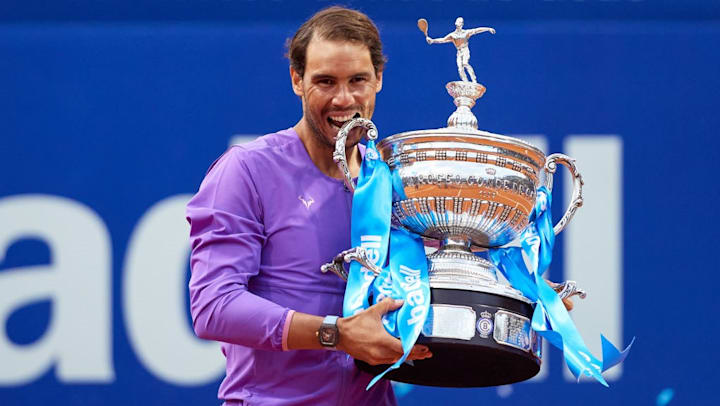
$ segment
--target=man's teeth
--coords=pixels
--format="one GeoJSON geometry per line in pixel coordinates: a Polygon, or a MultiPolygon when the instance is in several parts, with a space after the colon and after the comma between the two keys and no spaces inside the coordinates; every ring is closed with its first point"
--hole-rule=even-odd
{"type": "Polygon", "coordinates": [[[332,117],[330,118],[333,120],[339,122],[344,122],[349,120],[353,118],[355,116],[351,114],[351,115],[332,117]]]}
{"type": "Polygon", "coordinates": [[[328,117],[328,122],[332,125],[339,127],[341,127],[347,122],[352,119],[357,118],[361,116],[360,113],[356,112],[356,113],[343,116],[328,117]]]}

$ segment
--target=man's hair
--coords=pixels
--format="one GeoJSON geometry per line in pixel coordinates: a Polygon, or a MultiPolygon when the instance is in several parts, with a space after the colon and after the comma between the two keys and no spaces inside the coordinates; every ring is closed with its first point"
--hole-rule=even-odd
{"type": "Polygon", "coordinates": [[[376,74],[382,72],[387,58],[382,53],[382,45],[377,28],[367,15],[358,11],[337,6],[333,6],[319,11],[303,24],[297,31],[292,39],[288,39],[287,46],[288,50],[287,54],[291,67],[303,77],[305,72],[307,48],[314,34],[320,38],[333,41],[348,41],[364,44],[368,48],[374,68],[376,74]]]}

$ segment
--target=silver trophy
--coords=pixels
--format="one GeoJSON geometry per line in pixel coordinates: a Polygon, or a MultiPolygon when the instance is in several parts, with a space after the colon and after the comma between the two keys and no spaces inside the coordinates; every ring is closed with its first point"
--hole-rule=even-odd
{"type": "MultiPolygon", "coordinates": [[[[480,130],[471,109],[485,91],[485,87],[477,83],[469,59],[468,39],[473,35],[484,32],[496,33],[492,28],[463,29],[463,18],[457,18],[456,30],[439,39],[430,38],[427,33],[428,25],[424,19],[417,21],[429,44],[451,42],[456,46],[458,71],[462,80],[448,83],[446,87],[456,106],[445,128],[404,132],[387,137],[377,145],[382,157],[390,168],[394,184],[401,185],[402,192],[393,194],[392,224],[420,235],[429,242],[439,240],[439,249],[428,256],[432,316],[424,327],[418,342],[428,345],[434,354],[432,358],[405,365],[387,375],[389,379],[432,386],[488,386],[517,382],[534,376],[540,368],[540,339],[530,327],[533,305],[521,292],[498,280],[496,267],[487,260],[475,255],[473,251],[518,244],[517,239],[528,226],[538,189],[542,184],[551,190],[558,163],[568,168],[573,180],[573,191],[570,204],[560,221],[554,227],[555,234],[560,233],[582,204],[582,178],[572,158],[562,154],[545,155],[541,150],[519,139],[480,130]]],[[[379,133],[370,120],[360,118],[347,123],[338,133],[334,158],[344,174],[346,186],[353,192],[355,187],[346,162],[345,143],[349,131],[356,127],[365,127],[367,138],[376,139],[379,133]]],[[[332,262],[321,267],[323,272],[331,271],[346,279],[343,263],[354,260],[371,270],[380,273],[360,247],[340,253],[332,262]]],[[[562,298],[586,294],[571,281],[552,285],[562,298]]],[[[372,366],[358,362],[362,369],[374,373],[382,371],[387,366],[372,366]]]]}

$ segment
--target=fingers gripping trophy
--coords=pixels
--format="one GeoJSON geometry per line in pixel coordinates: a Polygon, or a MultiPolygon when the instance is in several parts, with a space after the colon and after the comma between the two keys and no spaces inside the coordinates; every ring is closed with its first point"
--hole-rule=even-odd
{"type": "MultiPolygon", "coordinates": [[[[392,185],[392,226],[422,237],[426,241],[439,241],[439,249],[427,257],[430,298],[430,310],[417,342],[429,346],[434,357],[403,364],[388,373],[385,378],[415,384],[451,387],[475,387],[507,384],[531,378],[539,371],[541,362],[541,334],[536,323],[537,309],[549,314],[557,310],[557,300],[547,300],[547,288],[555,298],[564,299],[575,295],[586,296],[573,281],[557,284],[547,283],[541,277],[545,269],[533,268],[518,276],[517,262],[503,262],[514,255],[526,264],[538,249],[519,252],[543,237],[551,242],[538,250],[545,255],[551,252],[554,236],[562,231],[582,204],[582,178],[572,158],[561,154],[546,155],[539,149],[519,139],[480,130],[471,109],[485,91],[485,87],[477,83],[469,58],[468,40],[474,34],[496,31],[488,27],[463,29],[463,18],[457,18],[454,31],[439,39],[428,37],[428,22],[422,18],[417,23],[429,44],[451,42],[457,47],[457,66],[461,80],[447,83],[446,87],[456,107],[444,128],[410,131],[389,136],[377,144],[377,151],[389,169],[392,185]],[[548,213],[554,173],[559,163],[568,169],[573,181],[571,201],[560,221],[554,227],[548,213]],[[510,280],[510,285],[497,279],[499,270],[510,280]],[[475,254],[487,250],[488,259],[475,254]],[[546,222],[544,237],[540,222],[546,222]]],[[[379,137],[377,129],[370,120],[359,118],[347,123],[338,133],[334,157],[345,177],[346,187],[357,194],[345,157],[345,139],[352,128],[363,127],[372,142],[379,137]]],[[[349,280],[343,263],[357,262],[376,275],[383,275],[383,264],[374,264],[364,247],[358,246],[343,252],[321,268],[349,280]]],[[[386,371],[387,365],[372,366],[357,360],[360,369],[376,374],[386,371]]],[[[605,366],[587,364],[576,369],[601,369],[605,366]]]]}

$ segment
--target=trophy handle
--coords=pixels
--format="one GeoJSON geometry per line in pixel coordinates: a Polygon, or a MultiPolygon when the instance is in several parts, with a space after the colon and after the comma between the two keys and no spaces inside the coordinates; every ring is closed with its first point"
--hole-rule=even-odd
{"type": "Polygon", "coordinates": [[[564,229],[574,216],[577,209],[583,205],[582,190],[584,183],[582,177],[575,164],[575,159],[563,154],[556,153],[547,157],[544,168],[547,173],[545,184],[549,192],[552,192],[553,182],[553,176],[557,169],[557,164],[560,164],[568,168],[573,178],[573,191],[570,204],[560,221],[554,227],[554,233],[557,235],[564,229]]]}
{"type": "Polygon", "coordinates": [[[348,274],[343,265],[343,262],[348,263],[354,260],[362,265],[362,266],[371,271],[377,276],[382,270],[373,263],[368,256],[367,251],[361,247],[357,247],[343,251],[336,255],[332,262],[321,265],[321,272],[326,273],[329,271],[333,272],[346,282],[348,278],[348,274]]]}
{"type": "Polygon", "coordinates": [[[366,137],[371,140],[376,140],[378,137],[378,132],[376,127],[373,122],[368,119],[362,118],[355,118],[346,123],[339,131],[336,137],[335,150],[333,154],[333,159],[337,164],[340,170],[343,172],[345,185],[349,191],[354,192],[355,186],[347,162],[345,150],[346,140],[349,133],[354,127],[361,127],[367,129],[366,137]]]}
{"type": "Polygon", "coordinates": [[[569,280],[562,283],[555,283],[548,280],[547,282],[550,286],[558,295],[560,299],[564,299],[569,298],[577,294],[581,299],[585,299],[587,296],[587,292],[584,290],[577,287],[577,283],[575,281],[569,280]]]}

